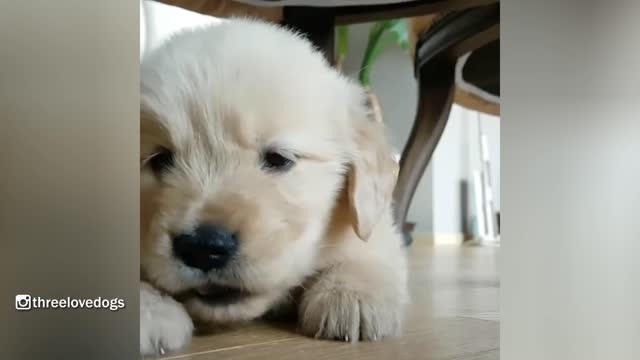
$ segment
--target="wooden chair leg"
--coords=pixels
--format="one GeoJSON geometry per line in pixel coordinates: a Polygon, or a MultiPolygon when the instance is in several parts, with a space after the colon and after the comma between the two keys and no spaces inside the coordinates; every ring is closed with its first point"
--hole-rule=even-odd
{"type": "MultiPolygon", "coordinates": [[[[421,71],[419,75],[419,102],[416,117],[407,143],[404,148],[400,162],[400,170],[394,196],[396,221],[400,229],[404,226],[414,193],[440,139],[448,120],[452,104],[455,87],[455,61],[444,60],[421,71]]],[[[406,237],[408,246],[411,242],[410,237],[406,237]]]]}

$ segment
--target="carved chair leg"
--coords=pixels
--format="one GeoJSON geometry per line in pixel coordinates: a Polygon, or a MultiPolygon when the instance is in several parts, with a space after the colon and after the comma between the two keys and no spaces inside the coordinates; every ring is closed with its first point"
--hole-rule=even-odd
{"type": "Polygon", "coordinates": [[[455,61],[449,60],[444,60],[421,71],[419,75],[419,100],[416,118],[407,143],[401,157],[398,181],[394,192],[395,212],[397,224],[402,228],[406,221],[408,212],[413,196],[427,166],[440,139],[448,120],[452,104],[455,87],[455,61]]]}

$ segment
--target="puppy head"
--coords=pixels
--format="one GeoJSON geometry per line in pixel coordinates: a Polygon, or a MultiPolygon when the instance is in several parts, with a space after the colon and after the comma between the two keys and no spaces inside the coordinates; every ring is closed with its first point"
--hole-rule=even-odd
{"type": "Polygon", "coordinates": [[[314,270],[314,256],[321,242],[340,191],[349,191],[350,212],[356,233],[364,240],[368,237],[381,213],[388,208],[396,174],[396,167],[385,141],[382,125],[369,119],[363,90],[340,76],[308,42],[282,28],[254,21],[235,20],[217,26],[180,33],[144,59],[141,68],[141,261],[143,276],[158,287],[174,294],[197,289],[204,296],[213,289],[232,289],[243,297],[259,297],[266,293],[281,292],[298,283],[314,270]]]}

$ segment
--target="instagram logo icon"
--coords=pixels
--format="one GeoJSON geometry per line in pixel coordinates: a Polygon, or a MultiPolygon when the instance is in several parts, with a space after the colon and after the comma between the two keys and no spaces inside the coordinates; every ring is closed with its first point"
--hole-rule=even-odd
{"type": "Polygon", "coordinates": [[[29,295],[16,295],[15,298],[15,306],[16,310],[21,310],[25,311],[27,310],[31,310],[31,296],[29,295]]]}

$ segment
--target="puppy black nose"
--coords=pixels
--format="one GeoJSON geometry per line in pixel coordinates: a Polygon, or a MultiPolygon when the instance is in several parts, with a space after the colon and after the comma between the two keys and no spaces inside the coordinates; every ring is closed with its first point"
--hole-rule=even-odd
{"type": "Polygon", "coordinates": [[[216,226],[205,224],[197,227],[193,232],[179,235],[173,239],[173,250],[175,255],[188,266],[199,269],[206,272],[212,269],[218,269],[224,267],[231,258],[237,253],[238,247],[238,243],[235,235],[224,229],[216,226]]]}

